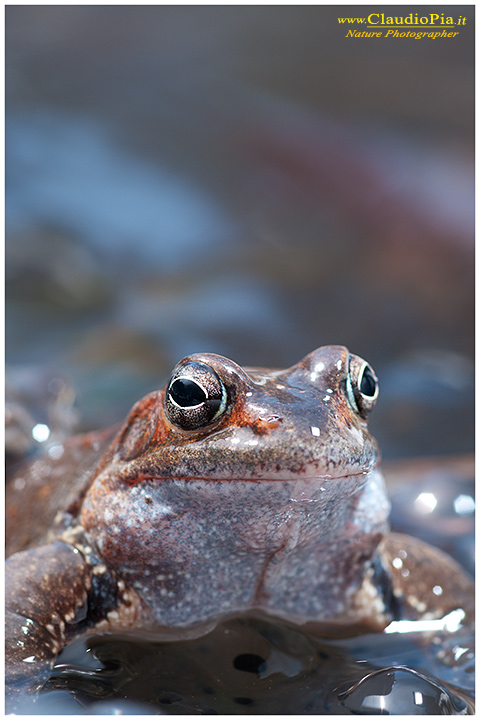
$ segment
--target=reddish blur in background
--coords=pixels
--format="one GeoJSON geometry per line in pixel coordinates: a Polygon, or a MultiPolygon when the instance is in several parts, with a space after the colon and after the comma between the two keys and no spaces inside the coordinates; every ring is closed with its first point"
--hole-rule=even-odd
{"type": "MultiPolygon", "coordinates": [[[[40,6],[6,6],[6,190],[6,318],[7,361],[32,386],[43,373],[64,373],[77,391],[83,427],[97,427],[118,420],[138,397],[163,383],[174,363],[191,351],[214,351],[231,357],[241,364],[287,366],[321,344],[344,344],[373,363],[381,381],[381,398],[370,423],[387,457],[464,453],[473,447],[474,177],[474,6],[441,6],[443,14],[467,17],[456,39],[348,38],[337,17],[362,17],[372,10],[365,6],[40,6]]],[[[404,16],[431,6],[388,6],[388,14],[404,16]]]]}

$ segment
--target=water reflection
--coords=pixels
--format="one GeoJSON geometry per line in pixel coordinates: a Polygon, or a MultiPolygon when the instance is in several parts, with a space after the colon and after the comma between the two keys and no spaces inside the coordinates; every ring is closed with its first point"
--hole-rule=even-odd
{"type": "Polygon", "coordinates": [[[391,525],[393,530],[409,534],[420,535],[426,541],[439,547],[455,558],[469,573],[474,574],[475,566],[475,468],[473,455],[456,458],[393,462],[384,466],[388,490],[392,502],[391,525]]]}
{"type": "MultiPolygon", "coordinates": [[[[356,714],[360,711],[376,714],[415,714],[464,714],[472,709],[471,684],[467,674],[457,674],[455,685],[448,667],[441,667],[426,655],[423,646],[430,641],[432,634],[419,630],[404,634],[365,635],[355,638],[324,641],[282,622],[250,617],[242,617],[223,621],[209,634],[195,640],[170,643],[124,636],[100,636],[74,641],[59,657],[54,673],[39,701],[38,708],[49,702],[49,694],[66,687],[85,712],[95,712],[99,700],[114,707],[116,700],[128,696],[130,702],[139,702],[166,714],[356,714]]],[[[442,642],[435,648],[437,657],[447,643],[442,642]]],[[[449,633],[454,638],[462,631],[449,633]]]]}
{"type": "Polygon", "coordinates": [[[398,715],[429,715],[433,714],[458,715],[468,714],[468,706],[466,702],[453,694],[430,678],[408,668],[397,667],[379,670],[370,674],[338,696],[341,706],[351,714],[398,715]]]}

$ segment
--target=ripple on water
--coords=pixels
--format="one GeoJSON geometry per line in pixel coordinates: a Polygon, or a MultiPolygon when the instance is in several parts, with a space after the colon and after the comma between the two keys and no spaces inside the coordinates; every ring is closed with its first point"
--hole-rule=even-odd
{"type": "Polygon", "coordinates": [[[188,641],[165,642],[146,637],[119,635],[98,635],[73,641],[62,653],[37,705],[36,711],[49,713],[53,697],[60,701],[58,693],[62,693],[70,714],[159,714],[471,714],[473,710],[473,678],[455,669],[443,667],[437,660],[443,649],[442,640],[433,661],[426,647],[431,648],[431,639],[419,633],[398,636],[379,634],[332,640],[321,639],[286,624],[256,617],[237,617],[223,622],[207,635],[188,641]],[[451,684],[451,676],[460,684],[451,684]]]}

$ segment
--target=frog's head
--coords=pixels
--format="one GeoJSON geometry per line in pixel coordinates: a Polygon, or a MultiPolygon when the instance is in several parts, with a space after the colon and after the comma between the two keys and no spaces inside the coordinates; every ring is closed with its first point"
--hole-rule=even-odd
{"type": "Polygon", "coordinates": [[[367,427],[367,417],[378,397],[377,379],[371,365],[341,346],[325,346],[311,353],[288,370],[246,369],[216,354],[193,354],[177,364],[165,388],[146,397],[134,407],[100,466],[82,507],[82,521],[109,564],[130,575],[136,588],[154,604],[159,592],[152,575],[172,584],[172,615],[167,614],[165,598],[158,607],[159,619],[168,624],[188,621],[192,616],[211,617],[216,606],[234,609],[264,602],[259,599],[269,582],[265,562],[274,557],[278,572],[280,550],[290,556],[295,549],[306,574],[302,580],[297,579],[295,598],[289,601],[294,611],[310,617],[320,611],[316,608],[299,609],[300,597],[306,598],[304,583],[312,583],[310,561],[330,567],[322,576],[329,584],[339,562],[352,566],[343,574],[346,585],[358,581],[365,558],[369,558],[385,527],[388,508],[379,471],[379,450],[367,427]],[[201,608],[192,613],[194,589],[189,595],[187,578],[193,578],[202,597],[201,608]],[[345,549],[350,542],[359,556],[355,562],[348,560],[345,549]],[[262,577],[262,592],[258,590],[259,572],[262,577]],[[322,546],[324,559],[316,557],[322,546]]]}
{"type": "Polygon", "coordinates": [[[379,457],[377,445],[367,429],[367,414],[374,408],[378,394],[378,383],[375,373],[369,364],[343,347],[327,346],[312,352],[297,364],[285,370],[270,370],[258,368],[242,368],[230,360],[215,354],[193,354],[177,364],[164,390],[151,394],[134,407],[112,450],[112,461],[116,462],[122,479],[131,483],[143,478],[266,479],[282,479],[300,477],[339,477],[366,473],[377,465],[379,457]]]}

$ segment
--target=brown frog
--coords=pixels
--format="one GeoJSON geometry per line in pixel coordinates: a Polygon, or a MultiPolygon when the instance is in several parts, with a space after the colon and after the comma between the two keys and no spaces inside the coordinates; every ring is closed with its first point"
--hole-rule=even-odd
{"type": "Polygon", "coordinates": [[[7,551],[12,554],[6,565],[6,672],[7,700],[11,709],[20,690],[37,691],[62,647],[75,636],[90,631],[153,627],[160,633],[202,633],[222,617],[249,611],[261,612],[312,628],[320,634],[384,629],[392,620],[441,618],[461,606],[469,619],[473,611],[473,582],[451,558],[419,540],[388,532],[389,503],[379,465],[379,450],[367,427],[367,417],[378,399],[378,382],[371,365],[341,346],[323,346],[287,370],[245,369],[217,354],[194,354],[180,361],[164,389],[148,395],[134,406],[124,424],[118,429],[71,439],[12,481],[7,492],[7,551]],[[66,464],[76,469],[74,482],[64,481],[66,464]]]}

